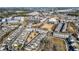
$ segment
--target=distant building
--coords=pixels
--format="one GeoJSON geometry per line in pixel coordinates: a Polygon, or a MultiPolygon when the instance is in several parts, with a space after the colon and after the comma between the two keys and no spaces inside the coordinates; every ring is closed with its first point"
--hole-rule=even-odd
{"type": "Polygon", "coordinates": [[[28,15],[32,15],[35,16],[41,14],[38,12],[31,12],[33,13],[29,13],[28,15]]]}
{"type": "Polygon", "coordinates": [[[40,21],[39,17],[37,16],[29,16],[29,22],[39,23],[40,21]]]}
{"type": "Polygon", "coordinates": [[[48,20],[49,23],[57,24],[58,22],[59,21],[54,18],[51,18],[49,19],[48,20]]]}
{"type": "Polygon", "coordinates": [[[24,17],[10,17],[8,18],[4,18],[2,19],[2,23],[20,23],[24,21],[24,17]]]}

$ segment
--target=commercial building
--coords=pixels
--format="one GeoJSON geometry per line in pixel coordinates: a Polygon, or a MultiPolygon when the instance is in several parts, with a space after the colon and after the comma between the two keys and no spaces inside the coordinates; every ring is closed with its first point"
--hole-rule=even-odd
{"type": "Polygon", "coordinates": [[[57,32],[53,32],[53,36],[55,37],[64,38],[68,38],[70,34],[69,33],[65,33],[57,32]]]}
{"type": "Polygon", "coordinates": [[[60,22],[57,26],[55,30],[56,32],[60,32],[63,28],[62,28],[64,25],[65,24],[60,22]]]}

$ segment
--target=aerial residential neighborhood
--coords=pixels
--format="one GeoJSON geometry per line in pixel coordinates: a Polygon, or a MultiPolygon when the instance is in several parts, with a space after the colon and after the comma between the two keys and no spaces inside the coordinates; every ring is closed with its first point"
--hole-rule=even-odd
{"type": "Polygon", "coordinates": [[[18,8],[14,7],[7,7],[5,8],[0,8],[0,51],[79,51],[79,8],[77,7],[16,7],[18,8]]]}

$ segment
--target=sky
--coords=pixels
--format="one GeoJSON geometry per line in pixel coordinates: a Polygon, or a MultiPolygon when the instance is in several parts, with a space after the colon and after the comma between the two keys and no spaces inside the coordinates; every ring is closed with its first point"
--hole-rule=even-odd
{"type": "Polygon", "coordinates": [[[0,7],[79,7],[79,0],[0,0],[0,7]]]}

